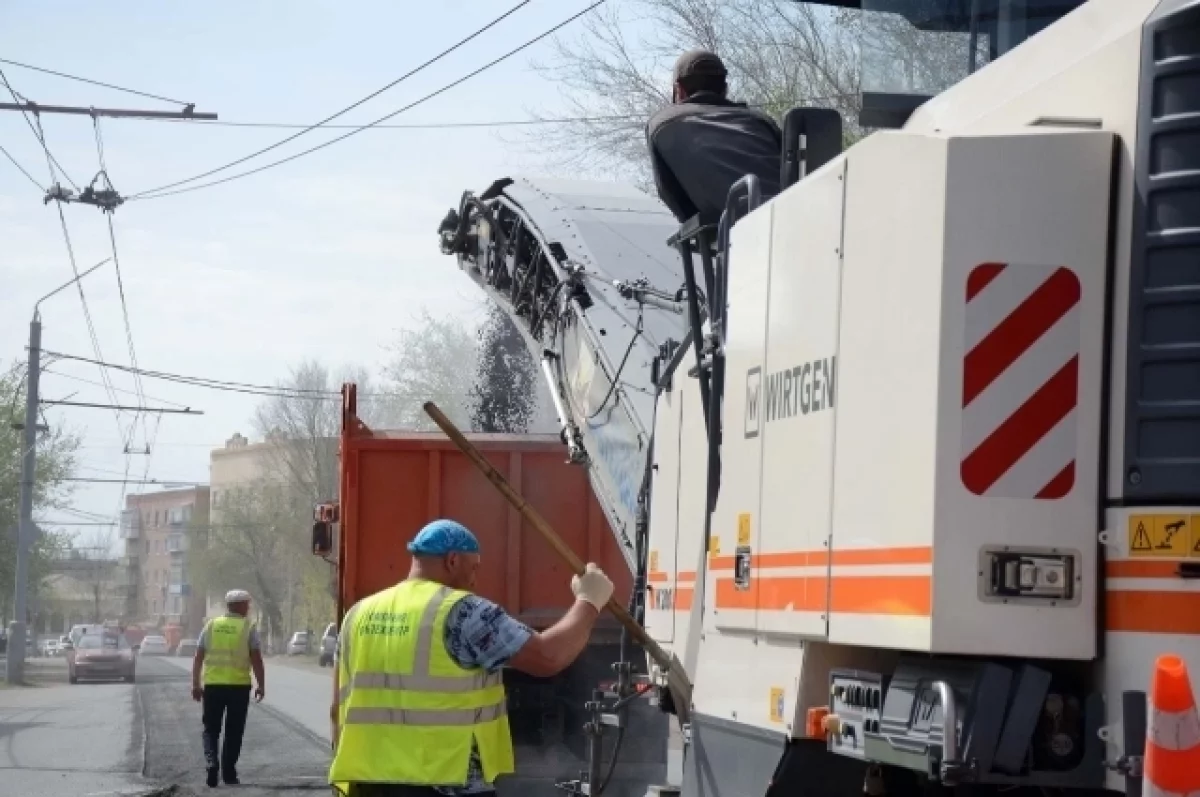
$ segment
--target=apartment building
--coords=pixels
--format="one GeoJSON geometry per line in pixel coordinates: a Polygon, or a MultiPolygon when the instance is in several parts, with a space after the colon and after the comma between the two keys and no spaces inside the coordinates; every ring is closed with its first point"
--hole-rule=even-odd
{"type": "Polygon", "coordinates": [[[177,625],[185,636],[194,636],[202,626],[205,614],[204,589],[193,583],[196,575],[189,566],[189,552],[204,545],[209,521],[209,487],[193,487],[128,496],[120,524],[126,549],[121,563],[125,571],[124,593],[127,621],[149,623],[161,626],[177,625]]]}

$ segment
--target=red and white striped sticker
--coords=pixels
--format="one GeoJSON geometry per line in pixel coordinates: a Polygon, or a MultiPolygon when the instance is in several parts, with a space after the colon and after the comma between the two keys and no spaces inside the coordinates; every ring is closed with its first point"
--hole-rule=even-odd
{"type": "Polygon", "coordinates": [[[1076,424],[1080,335],[1079,306],[1082,288],[1074,272],[1064,267],[987,263],[976,266],[968,276],[966,288],[961,479],[968,490],[980,496],[1034,499],[1059,499],[1070,493],[1075,481],[1076,424]]]}

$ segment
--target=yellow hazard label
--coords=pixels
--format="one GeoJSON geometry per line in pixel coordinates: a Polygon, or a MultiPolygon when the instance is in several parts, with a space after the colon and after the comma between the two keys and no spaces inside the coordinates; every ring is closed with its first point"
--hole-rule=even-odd
{"type": "Polygon", "coordinates": [[[738,516],[737,539],[737,543],[738,547],[745,546],[751,545],[751,517],[750,513],[740,513],[738,516]]]}
{"type": "Polygon", "coordinates": [[[1190,529],[1189,552],[1188,556],[1192,558],[1200,558],[1200,515],[1190,515],[1190,529]]]}
{"type": "Polygon", "coordinates": [[[720,538],[716,535],[712,535],[710,538],[708,552],[711,555],[719,555],[720,551],[720,538]]]}
{"type": "Polygon", "coordinates": [[[1190,556],[1200,557],[1200,550],[1192,553],[1195,543],[1193,536],[1196,532],[1188,515],[1171,514],[1173,515],[1133,515],[1129,517],[1128,530],[1128,539],[1129,556],[1136,557],[1182,558],[1190,556]]]}
{"type": "Polygon", "coordinates": [[[659,564],[659,558],[658,551],[654,550],[649,552],[648,563],[648,568],[649,572],[659,572],[658,562],[659,564]]]}
{"type": "Polygon", "coordinates": [[[782,723],[784,720],[784,708],[785,696],[784,689],[779,687],[771,687],[769,697],[769,713],[771,722],[782,723]]]}

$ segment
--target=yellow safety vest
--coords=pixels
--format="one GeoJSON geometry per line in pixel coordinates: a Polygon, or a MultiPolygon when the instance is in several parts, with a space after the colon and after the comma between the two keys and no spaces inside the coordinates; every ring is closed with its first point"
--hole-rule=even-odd
{"type": "Polygon", "coordinates": [[[247,686],[251,685],[249,638],[251,625],[245,617],[224,616],[216,618],[210,622],[203,664],[202,677],[204,685],[228,685],[247,686]]]}
{"type": "Polygon", "coordinates": [[[364,599],[344,619],[338,670],[339,693],[339,741],[329,773],[330,784],[371,783],[456,786],[466,784],[473,742],[477,749],[486,782],[516,770],[501,673],[464,669],[450,657],[443,644],[445,621],[455,603],[468,594],[427,580],[409,580],[364,599]]]}

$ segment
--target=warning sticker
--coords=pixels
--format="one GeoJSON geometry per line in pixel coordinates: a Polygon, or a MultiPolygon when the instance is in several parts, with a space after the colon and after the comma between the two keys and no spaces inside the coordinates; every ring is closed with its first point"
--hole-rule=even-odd
{"type": "Polygon", "coordinates": [[[713,535],[710,537],[708,553],[714,556],[720,554],[720,540],[717,535],[713,535]]]}
{"type": "Polygon", "coordinates": [[[1193,538],[1195,531],[1188,515],[1134,515],[1129,518],[1128,532],[1129,556],[1141,557],[1183,558],[1189,556],[1200,556],[1200,550],[1191,553],[1197,542],[1193,538]]]}
{"type": "Polygon", "coordinates": [[[649,552],[648,570],[653,573],[658,571],[659,554],[657,550],[653,550],[649,552]]]}
{"type": "Polygon", "coordinates": [[[751,517],[750,513],[740,513],[738,516],[737,541],[737,546],[749,546],[751,543],[751,517]]]}
{"type": "Polygon", "coordinates": [[[1194,558],[1200,558],[1200,515],[1192,515],[1190,519],[1190,541],[1189,557],[1194,558]]]}
{"type": "Polygon", "coordinates": [[[770,692],[769,703],[770,721],[780,723],[784,722],[784,689],[777,687],[771,687],[770,692]]]}

